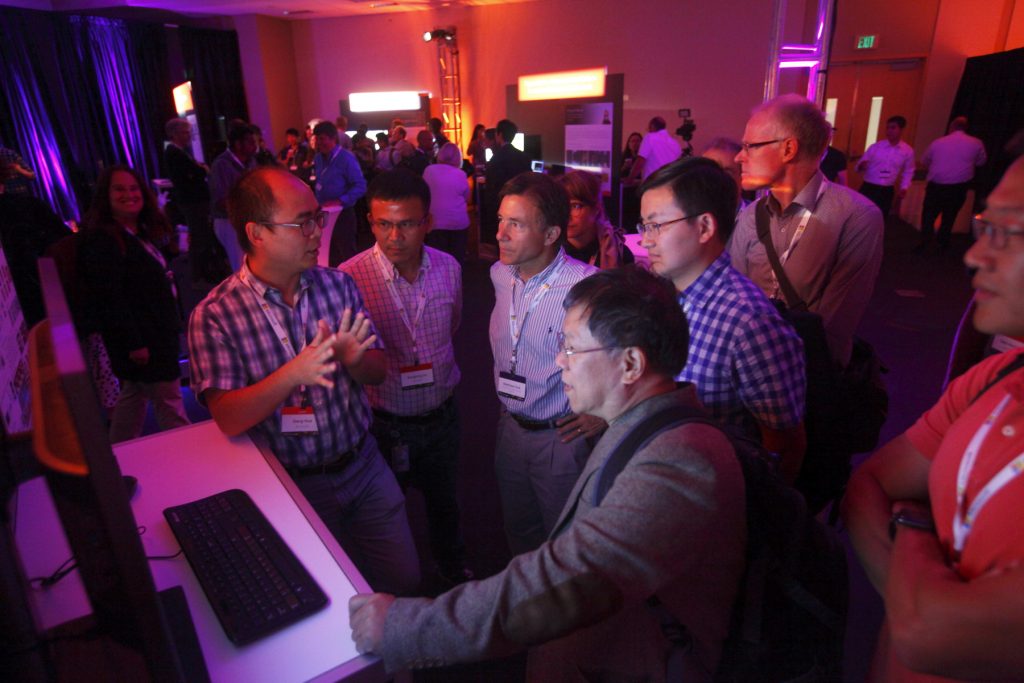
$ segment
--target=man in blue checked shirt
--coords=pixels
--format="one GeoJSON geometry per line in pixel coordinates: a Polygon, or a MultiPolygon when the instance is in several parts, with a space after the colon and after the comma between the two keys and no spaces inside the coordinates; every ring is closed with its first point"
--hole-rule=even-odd
{"type": "Polygon", "coordinates": [[[330,243],[323,247],[329,249],[328,263],[332,268],[356,254],[356,225],[355,204],[365,193],[367,185],[356,157],[339,143],[339,130],[330,121],[322,121],[315,126],[313,131],[316,141],[316,155],[314,159],[314,193],[322,207],[341,207],[341,212],[335,224],[330,243]]]}
{"type": "Polygon", "coordinates": [[[407,594],[415,590],[419,581],[419,562],[406,517],[404,496],[368,430],[373,416],[362,385],[381,383],[385,378],[386,359],[353,280],[341,271],[316,267],[325,216],[305,183],[281,167],[261,167],[240,178],[228,197],[228,212],[245,255],[242,267],[213,290],[194,310],[189,325],[193,391],[206,404],[220,429],[231,437],[245,432],[264,440],[373,588],[407,594]]]}
{"type": "Polygon", "coordinates": [[[677,379],[694,383],[701,401],[719,420],[739,426],[780,456],[780,471],[791,484],[799,471],[806,445],[803,423],[806,383],[802,342],[791,326],[783,320],[761,289],[732,267],[725,247],[735,223],[737,195],[735,180],[714,161],[706,158],[685,158],[662,167],[640,186],[642,222],[637,226],[654,272],[672,281],[690,326],[689,360],[677,379]]]}

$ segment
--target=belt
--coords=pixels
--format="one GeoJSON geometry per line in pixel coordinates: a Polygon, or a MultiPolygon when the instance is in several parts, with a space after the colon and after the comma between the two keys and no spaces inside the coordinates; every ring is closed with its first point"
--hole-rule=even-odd
{"type": "Polygon", "coordinates": [[[508,413],[511,418],[522,428],[528,431],[542,431],[556,428],[558,420],[562,419],[561,417],[548,420],[538,421],[523,417],[512,413],[508,413]]]}
{"type": "Polygon", "coordinates": [[[449,397],[441,405],[434,409],[418,415],[406,416],[397,415],[384,410],[377,409],[373,409],[374,416],[384,421],[389,422],[409,424],[426,424],[437,420],[442,417],[452,408],[454,401],[453,397],[449,397]]]}
{"type": "Polygon", "coordinates": [[[285,466],[285,470],[294,478],[299,477],[323,475],[335,473],[342,471],[356,458],[361,450],[366,438],[366,434],[364,434],[352,449],[342,453],[332,461],[303,467],[295,466],[285,466]]]}

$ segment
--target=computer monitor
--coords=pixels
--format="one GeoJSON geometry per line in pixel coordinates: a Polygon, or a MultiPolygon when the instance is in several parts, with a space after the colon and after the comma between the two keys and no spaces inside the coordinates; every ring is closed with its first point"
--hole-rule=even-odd
{"type": "Polygon", "coordinates": [[[48,318],[33,327],[29,337],[30,368],[34,422],[33,445],[44,470],[48,486],[90,602],[95,631],[140,654],[152,681],[209,680],[181,588],[157,592],[143,547],[125,483],[107,435],[107,429],[53,259],[39,259],[39,275],[48,318]]]}

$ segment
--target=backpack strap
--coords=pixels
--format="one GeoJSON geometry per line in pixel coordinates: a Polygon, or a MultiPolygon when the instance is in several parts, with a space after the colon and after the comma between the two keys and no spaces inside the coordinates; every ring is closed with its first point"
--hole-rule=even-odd
{"type": "Polygon", "coordinates": [[[638,450],[661,432],[667,429],[687,422],[696,421],[714,424],[700,409],[674,405],[650,415],[636,425],[618,444],[597,473],[597,480],[592,499],[593,506],[598,506],[613,485],[615,480],[638,450]]]}
{"type": "MultiPolygon", "coordinates": [[[[593,497],[593,505],[598,506],[635,453],[660,433],[670,428],[693,422],[697,422],[717,426],[700,408],[673,405],[649,416],[636,425],[619,443],[600,469],[593,497]]],[[[651,613],[657,618],[662,633],[671,645],[666,664],[666,683],[682,683],[686,654],[692,650],[692,638],[686,628],[660,601],[654,594],[646,602],[651,613]]]]}
{"type": "Polygon", "coordinates": [[[767,207],[767,195],[758,201],[755,208],[756,228],[758,239],[765,248],[771,267],[780,287],[788,309],[798,311],[808,310],[806,304],[799,296],[785,272],[770,235],[770,219],[767,207]]]}
{"type": "Polygon", "coordinates": [[[992,380],[988,383],[973,397],[968,405],[972,405],[985,393],[994,386],[1011,374],[1024,366],[1024,353],[1020,353],[1012,362],[1000,370],[992,380]]]}

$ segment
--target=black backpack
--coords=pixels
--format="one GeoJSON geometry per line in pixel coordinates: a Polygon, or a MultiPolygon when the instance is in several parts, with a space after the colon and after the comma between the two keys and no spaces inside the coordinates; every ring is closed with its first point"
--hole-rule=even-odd
{"type": "MultiPolygon", "coordinates": [[[[723,431],[733,445],[744,475],[748,538],[745,569],[715,681],[732,683],[759,681],[770,683],[798,680],[804,683],[840,682],[848,596],[846,553],[835,533],[810,514],[802,497],[776,474],[772,457],[758,442],[723,431]]],[[[698,407],[671,406],[644,419],[621,441],[598,473],[593,502],[599,504],[636,451],[662,431],[696,421],[723,430],[698,407]]],[[[647,602],[661,622],[663,632],[673,645],[668,664],[667,682],[681,681],[682,660],[690,644],[686,629],[653,597],[647,602]]]]}
{"type": "Polygon", "coordinates": [[[853,454],[872,450],[877,446],[881,430],[888,415],[888,394],[881,376],[886,372],[872,346],[863,339],[855,338],[850,360],[846,368],[837,367],[830,354],[821,317],[808,309],[788,278],[772,242],[765,199],[760,199],[755,209],[758,239],[764,247],[784,299],[775,303],[782,318],[791,324],[803,342],[807,385],[805,417],[804,423],[807,440],[806,454],[795,486],[804,496],[812,513],[820,512],[829,502],[841,498],[851,472],[850,460],[853,454]]]}

